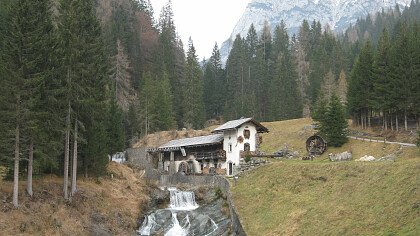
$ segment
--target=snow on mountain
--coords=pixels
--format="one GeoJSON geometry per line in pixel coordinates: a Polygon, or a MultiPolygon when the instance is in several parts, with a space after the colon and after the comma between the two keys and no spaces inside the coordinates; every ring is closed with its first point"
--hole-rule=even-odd
{"type": "Polygon", "coordinates": [[[310,21],[319,20],[324,27],[327,23],[334,32],[344,31],[351,23],[355,23],[358,18],[364,17],[369,13],[373,13],[385,9],[393,8],[397,3],[401,6],[406,6],[410,4],[411,0],[292,0],[251,0],[242,16],[235,26],[231,35],[222,45],[221,50],[222,62],[226,62],[227,58],[236,35],[239,34],[243,37],[245,37],[252,22],[258,33],[262,30],[265,21],[268,22],[272,30],[283,20],[285,22],[290,34],[297,33],[299,27],[304,19],[310,21]]]}

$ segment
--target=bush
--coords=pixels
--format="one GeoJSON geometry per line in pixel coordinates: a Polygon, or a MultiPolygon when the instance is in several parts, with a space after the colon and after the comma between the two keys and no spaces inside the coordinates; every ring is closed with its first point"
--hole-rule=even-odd
{"type": "Polygon", "coordinates": [[[245,155],[244,159],[246,163],[250,162],[252,158],[250,153],[248,151],[245,155]]]}
{"type": "Polygon", "coordinates": [[[215,193],[216,199],[224,198],[223,199],[225,198],[222,190],[222,189],[219,187],[215,189],[215,193]]]}

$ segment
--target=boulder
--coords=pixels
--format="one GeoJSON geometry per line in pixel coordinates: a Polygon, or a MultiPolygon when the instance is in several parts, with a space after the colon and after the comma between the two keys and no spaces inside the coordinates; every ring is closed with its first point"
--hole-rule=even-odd
{"type": "Polygon", "coordinates": [[[345,151],[345,152],[337,154],[333,154],[331,153],[328,155],[331,162],[332,161],[348,161],[352,159],[352,155],[351,152],[345,151]]]}
{"type": "Polygon", "coordinates": [[[376,158],[372,156],[364,155],[366,156],[360,157],[362,158],[355,160],[358,161],[369,161],[367,162],[372,161],[376,161],[376,158]]]}

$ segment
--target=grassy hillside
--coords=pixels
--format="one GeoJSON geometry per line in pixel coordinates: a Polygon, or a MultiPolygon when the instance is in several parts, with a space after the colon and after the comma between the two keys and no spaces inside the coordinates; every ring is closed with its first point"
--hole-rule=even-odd
{"type": "Polygon", "coordinates": [[[393,162],[360,163],[356,162],[336,163],[305,162],[301,161],[277,162],[258,169],[240,178],[237,186],[233,186],[233,195],[235,203],[247,234],[251,236],[264,235],[420,235],[420,159],[412,159],[407,161],[393,162]]]}
{"type": "MultiPolygon", "coordinates": [[[[357,140],[351,140],[341,148],[328,148],[327,152],[313,161],[290,160],[280,161],[274,161],[270,164],[255,170],[240,177],[237,185],[232,188],[235,204],[246,231],[250,236],[257,235],[420,235],[420,150],[416,148],[402,148],[398,145],[390,144],[364,142],[357,140]],[[354,159],[367,155],[379,157],[394,153],[399,157],[395,162],[385,162],[363,163],[354,161],[338,163],[332,163],[327,160],[328,153],[338,153],[344,151],[352,151],[354,159]]],[[[298,150],[301,155],[306,155],[305,140],[314,132],[309,125],[313,122],[309,119],[298,119],[286,121],[263,123],[270,129],[270,133],[264,135],[261,149],[268,153],[282,149],[287,142],[289,149],[298,150]]]]}
{"type": "Polygon", "coordinates": [[[132,235],[137,225],[137,220],[143,207],[148,203],[147,188],[140,171],[136,171],[126,166],[111,162],[108,167],[109,176],[96,179],[82,179],[78,182],[79,190],[70,202],[65,202],[62,196],[62,179],[54,176],[48,176],[34,181],[34,198],[29,198],[25,192],[25,181],[21,182],[20,186],[19,209],[14,209],[11,203],[12,189],[12,183],[0,180],[0,235],[132,235]]]}
{"type": "MultiPolygon", "coordinates": [[[[298,151],[301,156],[308,155],[305,146],[306,139],[315,133],[311,126],[312,120],[308,118],[304,119],[298,119],[283,121],[261,123],[271,131],[267,134],[263,134],[263,142],[260,149],[268,154],[283,148],[286,143],[290,149],[298,151]]],[[[400,148],[400,145],[368,142],[350,139],[348,143],[339,148],[328,147],[327,151],[321,156],[317,158],[318,160],[327,158],[329,153],[338,153],[346,151],[351,151],[353,154],[353,159],[359,158],[365,155],[371,155],[377,158],[394,153],[401,157],[411,158],[420,157],[420,151],[416,148],[400,148]]]]}

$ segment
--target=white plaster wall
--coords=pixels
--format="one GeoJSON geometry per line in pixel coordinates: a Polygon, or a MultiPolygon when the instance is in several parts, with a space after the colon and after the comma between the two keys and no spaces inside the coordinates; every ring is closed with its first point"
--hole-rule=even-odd
{"type": "Polygon", "coordinates": [[[224,131],[224,137],[223,148],[226,152],[226,162],[222,166],[222,168],[227,169],[228,165],[226,163],[231,162],[238,166],[240,162],[240,151],[244,151],[244,144],[249,142],[250,146],[250,151],[256,151],[256,139],[257,131],[255,125],[251,123],[245,123],[236,130],[228,131],[224,131]],[[246,128],[250,131],[250,138],[245,140],[243,133],[246,128]],[[242,136],[244,141],[240,144],[237,140],[239,136],[242,136]],[[232,150],[233,151],[229,152],[229,144],[232,144],[232,150]]]}
{"type": "Polygon", "coordinates": [[[238,130],[238,135],[237,137],[241,136],[244,137],[244,139],[243,143],[240,144],[240,150],[243,151],[244,149],[244,145],[245,143],[249,143],[250,145],[250,151],[256,151],[256,137],[257,131],[255,126],[251,123],[246,123],[239,127],[238,130]],[[244,135],[243,134],[245,129],[251,130],[250,131],[250,137],[249,139],[245,139],[244,135]]]}

